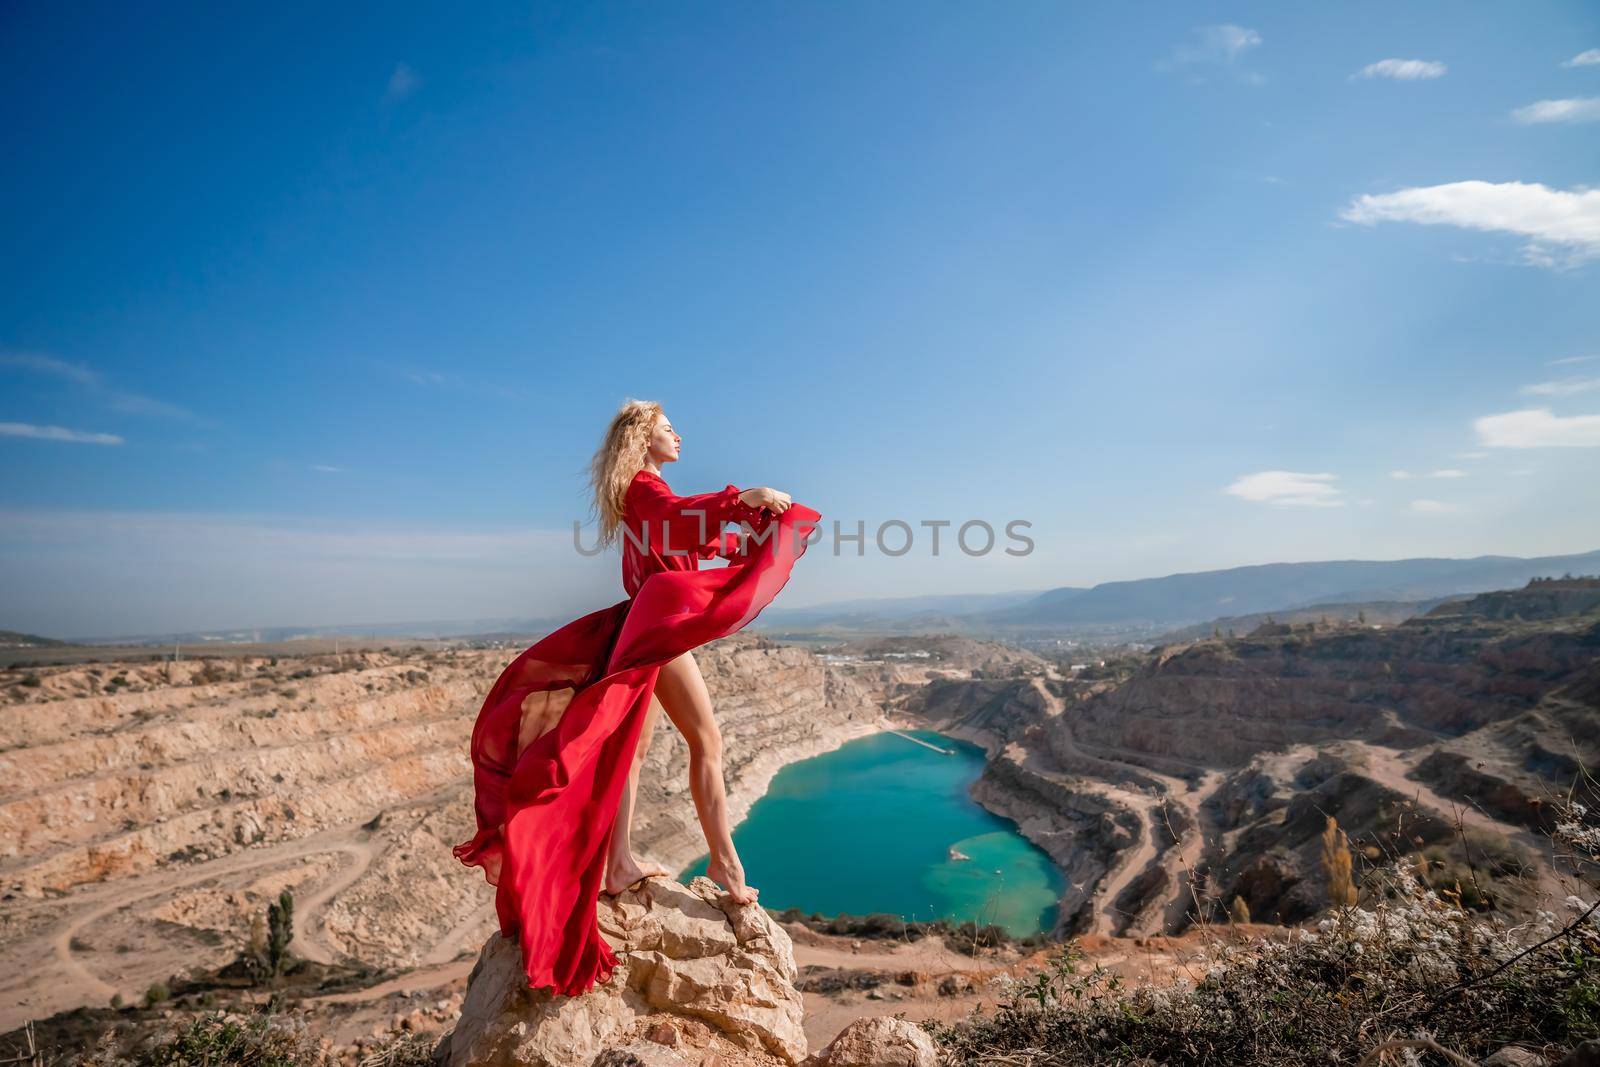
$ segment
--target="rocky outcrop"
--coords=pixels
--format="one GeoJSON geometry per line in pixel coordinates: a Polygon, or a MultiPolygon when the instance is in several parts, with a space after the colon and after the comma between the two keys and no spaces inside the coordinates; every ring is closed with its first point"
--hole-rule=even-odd
{"type": "Polygon", "coordinates": [[[1084,702],[1070,721],[1052,728],[1069,730],[1079,746],[1102,746],[1182,759],[1199,754],[1210,767],[1241,767],[1259,752],[1293,745],[1355,739],[1403,749],[1458,736],[1528,711],[1600,655],[1600,631],[1545,629],[1532,633],[1470,617],[1417,618],[1395,628],[1201,642],[1168,652],[1106,694],[1084,702]]]}
{"type": "Polygon", "coordinates": [[[699,1064],[709,1052],[739,1053],[746,1061],[796,1064],[806,1058],[802,997],[793,984],[797,976],[790,937],[759,905],[736,905],[708,878],[698,877],[687,886],[656,878],[643,889],[598,904],[602,933],[621,961],[610,981],[581,996],[564,997],[528,990],[517,946],[495,935],[489,939],[471,976],[459,1024],[442,1042],[437,1058],[452,1067],[529,1065],[536,1067],[588,1067],[603,1050],[614,1050],[606,1063],[660,1062],[654,1049],[630,1044],[638,1040],[672,1047],[680,1057],[699,1064]]]}
{"type": "Polygon", "coordinates": [[[888,1017],[861,1018],[849,1024],[824,1048],[806,1062],[805,1067],[936,1067],[939,1061],[936,1046],[927,1032],[920,1027],[903,1019],[888,1017]]]}

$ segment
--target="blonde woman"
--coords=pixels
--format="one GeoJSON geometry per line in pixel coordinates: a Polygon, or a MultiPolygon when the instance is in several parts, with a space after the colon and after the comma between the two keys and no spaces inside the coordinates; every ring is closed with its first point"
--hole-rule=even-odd
{"type": "Polygon", "coordinates": [[[530,986],[574,996],[609,978],[618,961],[598,931],[594,904],[600,892],[618,893],[666,869],[634,859],[628,837],[640,761],[658,710],[664,710],[689,745],[691,793],[711,855],[708,873],[738,905],[756,902],[732,843],[723,778],[721,736],[692,649],[745,627],[776,596],[819,525],[820,513],[769,487],[742,490],[731,484],[716,492],[680,497],[668,487],[660,468],[679,459],[682,440],[658,403],[630,400],[613,416],[590,468],[602,544],[621,543],[624,601],[573,621],[527,649],[502,672],[481,707],[472,740],[478,833],[453,851],[464,863],[482,867],[495,892],[501,933],[519,941],[530,986]],[[728,560],[727,567],[699,570],[699,561],[716,555],[728,560]]]}

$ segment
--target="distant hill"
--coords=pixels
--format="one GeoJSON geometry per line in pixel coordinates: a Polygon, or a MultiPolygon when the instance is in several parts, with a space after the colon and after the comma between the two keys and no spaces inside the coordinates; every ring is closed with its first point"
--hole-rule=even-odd
{"type": "Polygon", "coordinates": [[[788,609],[775,605],[764,612],[757,623],[762,629],[827,628],[908,631],[961,629],[961,619],[1030,602],[1040,595],[1038,589],[991,594],[939,594],[892,598],[859,599],[830,602],[805,608],[788,609]]]}
{"type": "Polygon", "coordinates": [[[1455,616],[1469,616],[1500,621],[1511,620],[1527,621],[1600,614],[1600,576],[1532,580],[1522,589],[1493,591],[1462,600],[1451,600],[1432,608],[1426,615],[1430,618],[1447,618],[1455,616]]]}
{"type": "Polygon", "coordinates": [[[1270,619],[1278,623],[1295,625],[1326,620],[1330,623],[1354,623],[1363,621],[1371,625],[1392,626],[1430,610],[1437,605],[1458,602],[1467,595],[1421,601],[1379,601],[1317,604],[1300,608],[1233,616],[1224,616],[1168,631],[1150,639],[1156,645],[1171,644],[1210,637],[1214,631],[1224,635],[1245,636],[1270,619]]]}
{"type": "Polygon", "coordinates": [[[70,642],[63,641],[26,633],[12,631],[0,630],[0,648],[9,649],[58,647],[69,646],[70,642]]]}
{"type": "Polygon", "coordinates": [[[981,614],[981,621],[997,625],[1068,629],[1099,624],[1137,624],[1175,627],[1230,616],[1282,611],[1322,604],[1388,601],[1421,601],[1519,586],[1533,578],[1600,573],[1600,550],[1577,555],[1530,558],[1487,556],[1466,559],[1422,558],[1387,561],[1342,561],[1266,564],[1138,580],[1103,583],[1086,590],[1067,588],[1051,590],[1026,603],[981,614]]]}

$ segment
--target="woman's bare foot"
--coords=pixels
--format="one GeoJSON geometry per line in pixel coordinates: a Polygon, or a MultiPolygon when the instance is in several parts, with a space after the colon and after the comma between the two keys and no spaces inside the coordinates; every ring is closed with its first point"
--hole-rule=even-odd
{"type": "Polygon", "coordinates": [[[743,867],[735,858],[731,863],[713,858],[708,864],[706,875],[727,890],[735,903],[744,904],[754,903],[760,891],[745,884],[743,867]]]}
{"type": "Polygon", "coordinates": [[[608,866],[601,891],[614,897],[643,879],[654,876],[662,876],[671,877],[671,872],[656,862],[647,860],[642,864],[630,856],[623,864],[608,866]]]}

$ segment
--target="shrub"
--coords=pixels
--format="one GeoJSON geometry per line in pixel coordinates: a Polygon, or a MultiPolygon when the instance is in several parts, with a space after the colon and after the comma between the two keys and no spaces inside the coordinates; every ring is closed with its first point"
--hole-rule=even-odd
{"type": "Polygon", "coordinates": [[[130,1062],[138,1067],[215,1067],[219,1065],[240,1065],[244,1067],[315,1067],[335,1062],[309,1033],[303,1020],[295,1017],[260,1015],[244,1018],[216,1012],[196,1018],[176,1031],[137,1052],[130,1061],[92,1055],[85,1062],[86,1067],[130,1062]]]}
{"type": "Polygon", "coordinates": [[[1322,835],[1321,864],[1326,877],[1329,901],[1336,906],[1351,906],[1357,902],[1357,890],[1352,877],[1353,863],[1347,835],[1338,826],[1336,819],[1331,815],[1326,818],[1325,830],[1322,835]]]}
{"type": "Polygon", "coordinates": [[[284,889],[276,902],[269,905],[268,912],[269,931],[267,949],[269,972],[274,976],[281,974],[288,957],[288,945],[293,937],[293,897],[290,890],[284,889]]]}

